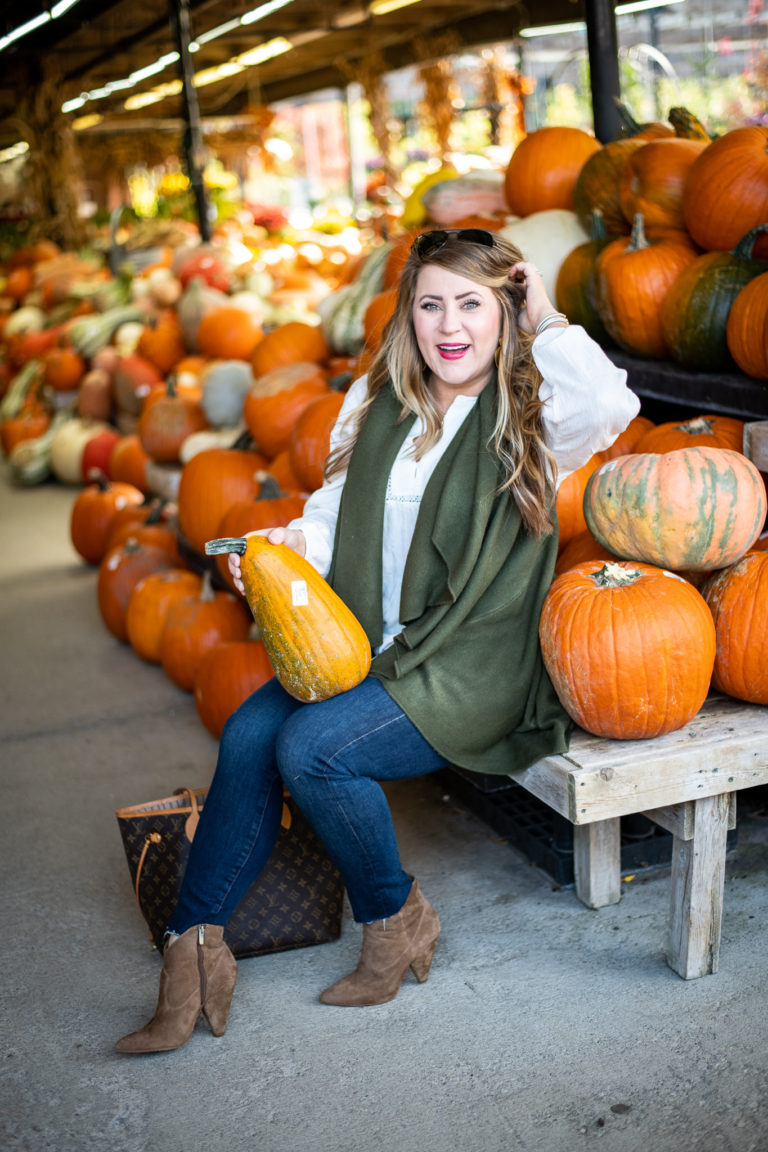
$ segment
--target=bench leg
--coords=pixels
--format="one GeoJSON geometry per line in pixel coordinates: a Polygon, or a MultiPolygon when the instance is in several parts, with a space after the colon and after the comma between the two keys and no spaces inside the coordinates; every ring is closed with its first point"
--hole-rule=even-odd
{"type": "Polygon", "coordinates": [[[667,957],[668,965],[684,979],[691,979],[718,972],[724,883],[726,846],[730,796],[722,794],[695,800],[693,839],[683,840],[676,836],[673,840],[671,896],[667,957]]]}
{"type": "Polygon", "coordinates": [[[591,908],[598,908],[619,902],[621,896],[620,821],[619,817],[574,826],[574,865],[576,894],[582,902],[591,908]]]}

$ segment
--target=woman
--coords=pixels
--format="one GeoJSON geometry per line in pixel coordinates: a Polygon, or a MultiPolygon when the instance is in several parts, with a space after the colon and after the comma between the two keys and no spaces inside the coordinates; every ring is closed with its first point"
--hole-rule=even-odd
{"type": "MultiPolygon", "coordinates": [[[[186,1042],[202,1009],[216,1035],[223,1034],[235,981],[235,961],[222,939],[223,926],[272,853],[279,827],[284,785],[309,818],[342,873],[355,919],[364,926],[359,966],[320,995],[325,1004],[359,1006],[383,1003],[394,998],[409,966],[419,981],[426,981],[439,932],[439,918],[401,863],[387,802],[378,781],[407,779],[455,763],[471,770],[505,773],[566,749],[570,724],[543,669],[536,630],[542,601],[551,581],[558,544],[554,508],[556,483],[616,438],[640,408],[625,376],[583,332],[552,307],[538,271],[511,245],[489,231],[470,229],[428,232],[416,238],[401,279],[397,308],[369,374],[351,386],[334,430],[324,486],[311,496],[300,519],[266,534],[271,543],[285,543],[312,561],[363,623],[375,654],[370,675],[357,688],[327,701],[302,705],[272,680],[245,702],[229,720],[222,735],[217,767],[192,848],[180,898],[168,931],[157,1011],[147,1026],[117,1043],[125,1054],[173,1049],[186,1042]]],[[[240,589],[239,556],[228,561],[240,589]]]]}

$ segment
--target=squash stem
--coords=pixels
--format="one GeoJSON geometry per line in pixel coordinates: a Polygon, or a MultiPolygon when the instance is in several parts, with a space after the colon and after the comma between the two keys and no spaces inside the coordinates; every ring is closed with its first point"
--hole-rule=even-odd
{"type": "Polygon", "coordinates": [[[206,555],[216,555],[228,553],[237,553],[241,556],[245,554],[247,547],[247,540],[243,537],[235,538],[232,537],[228,538],[219,538],[205,543],[204,550],[206,555]]]}

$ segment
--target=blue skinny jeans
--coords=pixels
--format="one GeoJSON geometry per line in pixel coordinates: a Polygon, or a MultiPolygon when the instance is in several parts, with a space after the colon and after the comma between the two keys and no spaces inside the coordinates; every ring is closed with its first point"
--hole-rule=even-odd
{"type": "Polygon", "coordinates": [[[369,677],[354,689],[325,701],[305,704],[293,699],[274,678],[251,696],[229,718],[222,733],[216,769],[191,848],[180,896],[167,930],[181,934],[196,923],[225,924],[271,856],[279,832],[283,789],[287,788],[316,831],[342,875],[356,921],[364,923],[393,916],[406,902],[413,880],[402,867],[388,802],[378,782],[411,778],[437,770],[448,763],[425,740],[377,679],[369,677]]]}

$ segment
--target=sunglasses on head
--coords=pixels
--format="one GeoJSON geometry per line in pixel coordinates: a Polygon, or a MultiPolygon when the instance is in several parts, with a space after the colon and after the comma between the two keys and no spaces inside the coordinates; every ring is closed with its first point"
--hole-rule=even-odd
{"type": "Polygon", "coordinates": [[[423,233],[416,237],[411,248],[422,258],[427,258],[435,254],[444,247],[450,237],[454,237],[458,240],[463,242],[477,244],[491,248],[494,244],[494,234],[484,229],[467,228],[469,229],[460,229],[435,230],[423,233]]]}

